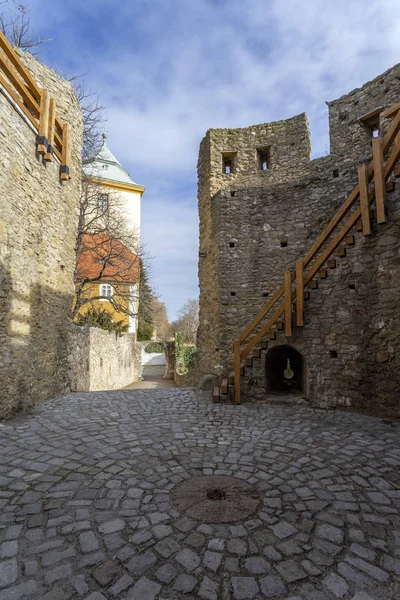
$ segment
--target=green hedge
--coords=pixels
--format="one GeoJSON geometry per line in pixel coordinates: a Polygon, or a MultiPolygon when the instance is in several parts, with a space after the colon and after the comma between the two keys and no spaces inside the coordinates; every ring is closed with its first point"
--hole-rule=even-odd
{"type": "Polygon", "coordinates": [[[196,346],[192,345],[186,345],[184,342],[184,337],[182,333],[176,333],[175,338],[175,355],[177,371],[182,374],[187,373],[190,368],[194,363],[194,356],[196,352],[196,346]]]}
{"type": "Polygon", "coordinates": [[[137,336],[137,340],[140,341],[150,341],[153,334],[153,328],[150,324],[144,323],[139,323],[138,327],[137,336]]]}
{"type": "Polygon", "coordinates": [[[123,320],[117,322],[113,322],[112,315],[105,309],[98,309],[94,307],[93,308],[89,308],[85,314],[78,314],[77,323],[80,326],[87,326],[100,328],[111,332],[115,332],[121,334],[128,331],[128,325],[124,324],[123,320]]]}
{"type": "Polygon", "coordinates": [[[150,342],[144,349],[145,352],[150,354],[153,353],[164,353],[165,350],[164,347],[161,343],[155,342],[150,342]]]}

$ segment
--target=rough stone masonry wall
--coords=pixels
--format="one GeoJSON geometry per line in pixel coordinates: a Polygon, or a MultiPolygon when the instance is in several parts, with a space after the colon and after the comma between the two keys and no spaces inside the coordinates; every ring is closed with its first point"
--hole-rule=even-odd
{"type": "Polygon", "coordinates": [[[247,129],[210,129],[201,143],[198,166],[200,241],[199,258],[200,303],[200,325],[198,330],[196,378],[199,382],[204,374],[221,375],[220,347],[224,331],[220,322],[221,291],[220,287],[223,283],[220,273],[220,257],[224,252],[224,248],[220,247],[221,240],[220,229],[220,218],[224,219],[226,215],[215,210],[214,196],[221,188],[230,188],[229,196],[236,194],[236,189],[250,185],[260,186],[283,179],[289,180],[301,174],[310,160],[310,136],[307,116],[303,114],[288,120],[253,126],[247,129]],[[257,149],[270,147],[269,156],[269,169],[265,172],[258,169],[257,149]],[[233,159],[233,171],[228,174],[223,172],[223,154],[237,152],[233,159]]]}
{"type": "MultiPolygon", "coordinates": [[[[205,369],[200,361],[198,378],[204,373],[227,374],[232,368],[232,344],[283,280],[284,270],[294,270],[295,261],[305,254],[357,181],[357,168],[361,161],[370,158],[372,133],[358,118],[379,107],[385,108],[400,100],[400,67],[396,66],[382,76],[330,105],[331,156],[308,162],[307,150],[308,126],[297,130],[301,153],[296,165],[296,158],[280,167],[272,159],[268,173],[258,173],[254,153],[259,142],[252,126],[245,137],[242,130],[220,131],[218,151],[220,155],[226,145],[222,140],[229,139],[230,149],[237,148],[237,175],[223,175],[221,165],[211,151],[208,181],[214,183],[208,201],[208,254],[200,258],[200,289],[217,288],[219,297],[210,304],[206,293],[199,297],[219,325],[218,338],[206,347],[199,347],[199,354],[209,356],[205,369]],[[245,174],[240,176],[240,156],[253,156],[253,161],[245,161],[245,174]],[[351,124],[351,134],[345,135],[343,122],[351,124]],[[208,262],[218,274],[216,280],[207,268],[208,262]]],[[[350,249],[336,271],[329,271],[328,279],[320,282],[320,289],[311,293],[311,300],[307,302],[305,327],[296,331],[289,343],[303,354],[306,364],[306,394],[311,401],[321,406],[350,405],[369,408],[378,406],[390,413],[399,412],[395,391],[400,385],[399,308],[395,298],[398,288],[398,255],[400,243],[398,212],[399,194],[397,190],[388,196],[391,223],[381,227],[368,240],[358,233],[356,247],[350,249]],[[338,358],[330,358],[330,350],[336,350],[338,358]]],[[[247,383],[252,387],[244,391],[244,398],[256,400],[266,398],[265,353],[247,383]]],[[[288,134],[271,141],[271,158],[274,143],[282,146],[274,156],[288,157],[294,146],[287,146],[288,134]]],[[[207,179],[204,170],[199,176],[199,202],[206,206],[201,181],[207,179]]],[[[380,120],[381,133],[385,133],[390,123],[380,120]]],[[[200,305],[200,331],[205,331],[200,305]]],[[[286,343],[282,332],[277,343],[286,343]]],[[[205,339],[204,332],[198,342],[205,339]]]]}
{"type": "Polygon", "coordinates": [[[135,335],[127,333],[120,336],[98,328],[72,326],[69,335],[69,343],[68,376],[70,383],[71,391],[93,391],[119,389],[139,379],[141,368],[141,344],[136,342],[135,335]]]}
{"type": "Polygon", "coordinates": [[[67,366],[67,338],[70,325],[69,316],[73,294],[74,247],[76,238],[81,171],[82,117],[78,101],[71,85],[28,54],[19,53],[40,87],[47,88],[56,99],[58,118],[71,124],[71,181],[59,183],[59,163],[43,163],[41,156],[36,154],[35,140],[36,134],[1,92],[0,95],[0,367],[0,417],[4,417],[17,410],[23,409],[68,391],[67,366]]]}

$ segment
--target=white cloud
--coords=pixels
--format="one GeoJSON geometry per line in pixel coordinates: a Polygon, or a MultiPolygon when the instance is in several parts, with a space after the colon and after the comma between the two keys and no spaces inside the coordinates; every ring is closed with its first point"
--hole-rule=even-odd
{"type": "Polygon", "coordinates": [[[314,153],[325,152],[328,146],[327,122],[325,100],[332,100],[371,79],[397,62],[400,55],[400,14],[397,0],[338,0],[331,2],[324,0],[254,0],[247,2],[240,0],[138,0],[115,3],[102,0],[70,1],[71,18],[60,31],[58,24],[62,2],[42,0],[39,11],[34,9],[31,16],[51,30],[60,61],[64,61],[76,72],[87,72],[91,88],[99,90],[104,104],[111,106],[107,112],[110,146],[137,181],[147,187],[143,202],[143,230],[154,255],[154,280],[170,307],[178,296],[182,305],[188,297],[196,295],[198,226],[195,188],[197,153],[200,140],[209,127],[237,127],[289,117],[304,111],[310,115],[314,153]],[[82,34],[84,24],[78,20],[88,21],[87,37],[82,34]],[[182,182],[187,186],[184,194],[180,191],[182,182]]]}

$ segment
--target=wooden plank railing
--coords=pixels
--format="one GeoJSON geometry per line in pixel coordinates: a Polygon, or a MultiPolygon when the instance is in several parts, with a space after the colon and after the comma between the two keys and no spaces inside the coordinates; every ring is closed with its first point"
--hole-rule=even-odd
{"type": "Polygon", "coordinates": [[[288,338],[292,333],[292,303],[296,300],[296,326],[303,326],[304,298],[304,288],[310,283],[360,219],[362,220],[364,235],[370,235],[370,205],[375,200],[376,205],[377,223],[386,223],[385,196],[385,183],[392,173],[400,157],[400,103],[385,112],[393,119],[389,129],[384,138],[377,137],[372,140],[373,160],[368,164],[360,167],[358,173],[358,183],[350,193],[347,198],[304,257],[296,262],[296,272],[285,272],[283,283],[240,336],[236,339],[233,346],[234,362],[235,403],[240,403],[240,375],[241,363],[276,323],[281,316],[285,314],[285,334],[288,338]],[[262,327],[255,331],[272,310],[275,310],[262,327]],[[241,346],[254,332],[253,336],[241,351],[241,346]],[[384,156],[391,149],[385,164],[384,156]],[[369,185],[373,181],[374,186],[369,192],[369,185]],[[356,209],[355,205],[359,198],[360,204],[356,209]],[[295,281],[295,290],[291,289],[295,281]],[[283,296],[283,302],[277,305],[283,296]],[[351,216],[347,216],[352,209],[351,216]]]}
{"type": "Polygon", "coordinates": [[[56,157],[61,164],[60,171],[60,179],[65,180],[69,179],[69,163],[64,162],[65,157],[69,157],[69,126],[61,121],[57,116],[55,99],[50,97],[48,90],[39,88],[28,69],[24,65],[19,56],[2,32],[0,30],[0,85],[6,93],[6,97],[18,108],[33,127],[37,133],[36,146],[39,153],[43,155],[45,161],[51,161],[56,157]]]}

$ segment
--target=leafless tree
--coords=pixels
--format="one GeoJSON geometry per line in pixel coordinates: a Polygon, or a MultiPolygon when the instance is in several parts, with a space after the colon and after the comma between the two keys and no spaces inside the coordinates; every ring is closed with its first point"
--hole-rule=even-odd
{"type": "Polygon", "coordinates": [[[129,226],[121,197],[109,188],[90,178],[84,177],[80,199],[78,233],[76,243],[76,266],[74,275],[75,287],[75,298],[73,310],[74,318],[84,306],[94,307],[98,300],[106,299],[116,311],[133,317],[138,313],[138,284],[133,294],[131,286],[139,283],[141,263],[148,258],[140,244],[138,231],[129,226]],[[102,293],[93,293],[94,284],[109,284],[111,288],[102,293]]]}
{"type": "Polygon", "coordinates": [[[102,142],[102,128],[105,122],[104,114],[106,107],[100,101],[99,95],[86,88],[85,83],[84,75],[66,77],[72,84],[81,106],[83,117],[84,132],[83,137],[82,156],[84,159],[93,155],[99,148],[102,142]]]}
{"type": "Polygon", "coordinates": [[[198,299],[189,299],[182,307],[178,313],[178,319],[172,323],[172,329],[175,333],[179,332],[183,333],[185,344],[196,344],[196,338],[199,321],[199,304],[198,299]]]}
{"type": "MultiPolygon", "coordinates": [[[[64,72],[56,69],[59,74],[70,81],[74,88],[81,106],[83,115],[84,131],[82,151],[83,158],[87,158],[95,152],[101,145],[101,129],[105,122],[104,115],[105,107],[100,101],[98,94],[87,89],[85,82],[85,74],[70,76],[64,72]]],[[[13,45],[38,57],[37,49],[41,44],[52,40],[34,35],[29,17],[29,7],[14,0],[0,0],[0,28],[8,39],[13,45]]]]}
{"type": "Polygon", "coordinates": [[[34,34],[31,25],[29,17],[29,10],[26,5],[19,3],[15,0],[2,0],[0,4],[2,11],[0,14],[0,28],[4,34],[13,45],[31,53],[37,56],[37,47],[50,40],[34,34]]]}
{"type": "Polygon", "coordinates": [[[172,336],[171,326],[168,320],[167,312],[165,303],[161,301],[157,296],[153,296],[151,302],[150,307],[152,323],[158,340],[167,340],[172,336]]]}

